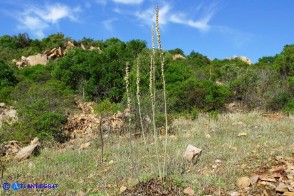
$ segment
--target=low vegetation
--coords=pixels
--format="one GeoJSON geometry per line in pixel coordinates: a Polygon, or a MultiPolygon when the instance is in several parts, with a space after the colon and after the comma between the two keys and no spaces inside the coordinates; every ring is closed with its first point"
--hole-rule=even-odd
{"type": "MultiPolygon", "coordinates": [[[[278,115],[269,116],[259,112],[251,112],[249,113],[221,114],[212,118],[205,114],[200,114],[196,120],[181,118],[175,120],[173,126],[175,127],[174,135],[170,136],[167,149],[167,173],[177,184],[182,190],[189,186],[194,190],[196,195],[216,194],[220,192],[225,193],[236,189],[235,183],[238,177],[249,175],[260,167],[271,166],[271,158],[277,156],[289,156],[294,147],[292,138],[294,127],[293,116],[289,117],[278,115]],[[192,144],[204,150],[196,165],[191,165],[183,159],[183,152],[188,144],[192,144]]],[[[76,144],[76,148],[72,148],[71,143],[63,147],[44,148],[40,155],[22,163],[10,162],[4,175],[11,181],[26,182],[33,182],[59,183],[59,189],[47,190],[47,194],[67,193],[76,194],[81,191],[91,194],[114,195],[118,194],[122,186],[129,188],[138,183],[136,175],[130,171],[132,166],[130,162],[128,135],[119,138],[114,135],[109,135],[104,137],[105,147],[104,152],[104,163],[101,164],[100,152],[101,148],[94,143],[88,148],[84,150],[79,149],[79,144],[76,144]]],[[[143,140],[134,140],[134,153],[140,181],[144,182],[157,176],[157,163],[155,152],[153,138],[150,134],[147,138],[149,152],[145,149],[143,140]]],[[[161,149],[164,143],[164,136],[161,136],[159,142],[161,149]]],[[[27,190],[21,192],[30,194],[27,190]]],[[[85,142],[82,138],[81,143],[85,142]]],[[[30,193],[37,194],[35,191],[30,193]]]]}

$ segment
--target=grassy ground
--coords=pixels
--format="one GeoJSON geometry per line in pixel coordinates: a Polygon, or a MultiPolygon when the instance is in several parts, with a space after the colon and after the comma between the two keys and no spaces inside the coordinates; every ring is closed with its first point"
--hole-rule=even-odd
{"type": "MultiPolygon", "coordinates": [[[[236,179],[241,176],[249,175],[260,166],[270,164],[270,158],[277,156],[289,156],[294,148],[294,116],[265,116],[258,112],[252,112],[245,114],[238,113],[232,114],[222,114],[217,117],[211,118],[204,114],[200,114],[196,120],[178,119],[174,121],[175,133],[168,143],[167,173],[169,177],[174,179],[183,188],[190,186],[195,191],[195,195],[203,195],[208,194],[217,195],[220,191],[225,192],[237,189],[235,185],[236,179]],[[183,158],[183,154],[188,143],[204,150],[196,165],[189,164],[183,158]],[[241,132],[243,136],[238,136],[241,132]]],[[[9,182],[38,183],[50,183],[59,185],[57,189],[48,189],[42,192],[22,190],[17,192],[0,190],[0,194],[14,194],[23,195],[32,194],[37,195],[42,193],[46,195],[76,195],[80,190],[90,195],[117,195],[121,186],[132,187],[139,181],[145,181],[158,175],[157,160],[155,154],[155,147],[151,134],[147,141],[148,145],[144,145],[143,139],[133,139],[133,156],[130,156],[130,144],[127,136],[119,137],[112,134],[105,138],[105,160],[103,164],[99,163],[101,150],[99,141],[91,141],[91,146],[84,150],[69,147],[61,148],[45,148],[38,157],[33,157],[20,163],[11,161],[6,164],[7,168],[4,174],[4,179],[9,182]],[[134,164],[132,164],[131,157],[133,157],[134,164]]],[[[159,152],[163,153],[163,149],[162,144],[159,152]]],[[[161,145],[165,140],[160,139],[161,145]]],[[[164,159],[160,158],[161,164],[164,159]]]]}

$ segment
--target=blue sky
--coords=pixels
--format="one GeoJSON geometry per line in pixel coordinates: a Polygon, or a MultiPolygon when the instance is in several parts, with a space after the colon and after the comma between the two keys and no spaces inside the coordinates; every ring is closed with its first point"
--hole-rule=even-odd
{"type": "Polygon", "coordinates": [[[61,32],[74,39],[79,40],[84,37],[103,40],[113,37],[126,41],[133,39],[141,39],[146,41],[150,47],[152,21],[156,4],[160,7],[160,23],[163,48],[167,50],[177,48],[181,48],[187,55],[193,50],[201,53],[212,59],[217,58],[221,59],[234,56],[245,56],[256,62],[260,57],[274,55],[280,52],[285,44],[294,44],[294,0],[288,0],[185,0],[80,0],[49,0],[45,1],[35,0],[0,0],[0,36],[5,34],[12,35],[27,32],[31,38],[42,38],[54,33],[61,32]]]}

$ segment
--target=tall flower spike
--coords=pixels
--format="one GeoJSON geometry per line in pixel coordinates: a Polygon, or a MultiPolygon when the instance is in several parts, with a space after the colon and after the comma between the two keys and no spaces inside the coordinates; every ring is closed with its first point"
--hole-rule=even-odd
{"type": "Polygon", "coordinates": [[[164,61],[165,61],[162,47],[161,42],[160,32],[159,25],[159,9],[157,5],[156,10],[156,25],[157,41],[158,47],[160,54],[161,67],[161,71],[163,90],[164,105],[165,121],[165,135],[164,152],[164,156],[163,173],[162,173],[164,177],[165,173],[166,161],[167,151],[168,133],[168,127],[167,114],[167,110],[166,91],[166,86],[164,70],[164,61]]]}

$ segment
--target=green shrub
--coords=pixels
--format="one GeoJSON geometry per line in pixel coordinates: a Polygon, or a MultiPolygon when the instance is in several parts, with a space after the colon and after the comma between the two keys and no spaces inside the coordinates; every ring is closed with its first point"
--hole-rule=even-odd
{"type": "Polygon", "coordinates": [[[13,86],[17,83],[16,76],[15,78],[14,73],[12,69],[6,64],[5,63],[4,61],[0,59],[0,88],[8,86],[13,86]]]}
{"type": "Polygon", "coordinates": [[[11,94],[12,99],[17,101],[16,105],[18,113],[18,122],[10,126],[6,125],[4,129],[12,134],[9,135],[5,134],[5,130],[2,136],[7,140],[12,139],[18,140],[22,142],[28,142],[35,137],[39,137],[43,140],[48,140],[54,138],[59,141],[58,136],[62,126],[66,121],[67,114],[74,106],[74,98],[71,90],[70,90],[61,81],[50,80],[42,84],[34,83],[31,81],[24,80],[18,84],[11,94]]]}
{"type": "Polygon", "coordinates": [[[192,120],[193,120],[197,119],[199,115],[199,111],[195,108],[193,108],[191,112],[191,114],[192,120]]]}
{"type": "Polygon", "coordinates": [[[283,106],[285,107],[282,108],[284,112],[287,112],[293,115],[294,115],[294,100],[290,101],[283,106]]]}
{"type": "Polygon", "coordinates": [[[96,113],[101,115],[102,114],[112,114],[118,111],[120,107],[118,103],[118,105],[114,103],[111,103],[109,99],[106,99],[104,100],[98,104],[97,103],[94,107],[95,114],[96,113]]]}
{"type": "Polygon", "coordinates": [[[217,86],[214,82],[206,80],[201,82],[192,78],[190,78],[184,82],[176,88],[174,90],[171,94],[172,98],[174,95],[175,99],[174,102],[173,109],[179,112],[187,110],[190,111],[194,108],[204,111],[209,111],[221,109],[223,106],[227,97],[229,97],[230,93],[226,86],[217,86]]]}
{"type": "Polygon", "coordinates": [[[14,88],[15,87],[9,86],[5,86],[7,87],[2,87],[0,90],[0,102],[6,102],[6,103],[10,101],[11,99],[10,95],[14,88]]]}
{"type": "MultiPolygon", "coordinates": [[[[282,109],[282,108],[286,107],[286,106],[290,100],[290,95],[288,93],[284,92],[281,93],[277,95],[271,100],[270,99],[267,105],[267,106],[269,109],[277,111],[282,109]]],[[[291,102],[290,105],[288,106],[291,106],[291,102]]]]}

